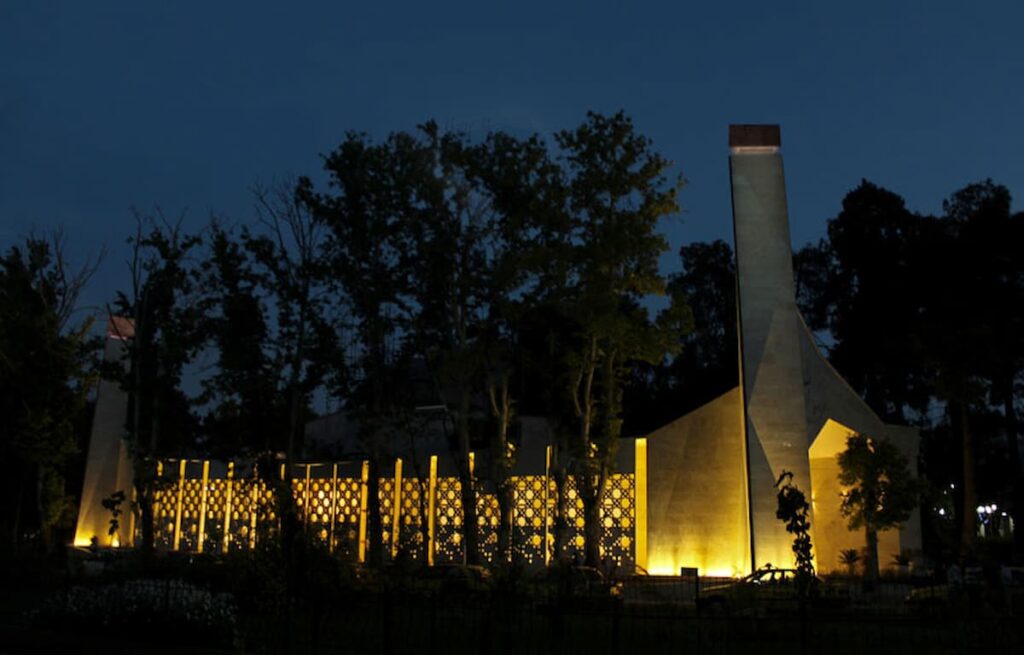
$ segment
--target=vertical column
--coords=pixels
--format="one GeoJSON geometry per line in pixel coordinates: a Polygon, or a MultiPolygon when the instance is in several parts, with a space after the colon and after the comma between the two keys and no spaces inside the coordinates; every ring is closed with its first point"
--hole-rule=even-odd
{"type": "Polygon", "coordinates": [[[435,525],[436,503],[437,461],[437,456],[431,456],[429,466],[428,495],[428,514],[427,518],[428,530],[428,537],[427,552],[428,566],[433,566],[436,542],[435,525]]]}
{"type": "Polygon", "coordinates": [[[227,465],[225,503],[221,551],[226,554],[229,549],[231,523],[233,504],[233,491],[234,463],[230,461],[227,465]]]}
{"type": "Polygon", "coordinates": [[[368,487],[369,469],[369,461],[367,460],[362,463],[361,479],[360,512],[358,542],[358,561],[363,564],[366,560],[367,511],[369,491],[368,487]]]}
{"type": "Polygon", "coordinates": [[[736,258],[741,375],[746,434],[752,563],[753,569],[768,563],[787,568],[793,561],[790,536],[775,516],[776,500],[775,483],[782,471],[793,472],[795,485],[810,490],[805,386],[801,353],[802,323],[796,306],[791,247],[780,134],[778,125],[731,125],[729,133],[730,171],[736,258]]]}
{"type": "Polygon", "coordinates": [[[647,552],[647,438],[638,438],[635,442],[634,487],[634,529],[635,561],[636,567],[646,573],[648,564],[647,552]]]}
{"type": "Polygon", "coordinates": [[[402,468],[403,464],[401,458],[396,458],[394,472],[393,511],[392,533],[391,546],[391,554],[393,559],[397,557],[399,552],[401,523],[401,504],[402,482],[402,468]]]}
{"type": "Polygon", "coordinates": [[[331,495],[330,516],[330,528],[328,544],[329,544],[329,552],[333,552],[335,540],[335,533],[337,506],[337,490],[338,464],[334,462],[332,470],[331,495]]]}
{"type": "Polygon", "coordinates": [[[186,469],[186,461],[182,459],[179,463],[179,476],[177,498],[172,551],[179,551],[180,539],[181,518],[183,503],[183,493],[186,469]]]}
{"type": "Polygon", "coordinates": [[[205,534],[205,526],[208,504],[209,460],[202,461],[202,481],[200,511],[198,533],[197,552],[203,553],[205,534]]]}

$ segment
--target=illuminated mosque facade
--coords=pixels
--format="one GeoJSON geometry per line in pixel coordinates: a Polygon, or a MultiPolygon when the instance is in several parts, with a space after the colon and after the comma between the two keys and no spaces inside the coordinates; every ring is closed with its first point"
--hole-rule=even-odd
{"type": "MultiPolygon", "coordinates": [[[[701,575],[740,576],[765,565],[792,567],[792,539],[776,516],[776,481],[783,471],[793,472],[793,483],[809,494],[816,566],[821,572],[838,569],[841,550],[864,547],[864,533],[849,531],[839,509],[842,495],[837,458],[850,434],[863,433],[892,441],[913,463],[917,460],[918,434],[913,428],[884,424],[836,372],[821,353],[797,309],[779,127],[774,125],[733,125],[729,129],[730,173],[736,257],[740,383],[736,388],[642,438],[624,439],[602,503],[602,557],[620,567],[658,574],[677,574],[681,568],[697,568],[701,575]]],[[[170,551],[221,552],[254,547],[262,524],[274,521],[272,492],[241,463],[170,459],[159,464],[154,516],[157,546],[170,551]]],[[[382,470],[378,492],[384,553],[396,559],[402,553],[425,553],[429,563],[462,559],[460,484],[440,430],[433,430],[412,453],[393,448],[393,466],[382,470]]],[[[344,453],[334,462],[297,464],[290,473],[291,488],[307,532],[333,550],[359,560],[366,558],[368,490],[366,463],[344,453]]],[[[118,490],[132,490],[132,462],[122,437],[128,399],[114,382],[100,383],[74,545],[130,546],[138,530],[132,512],[119,533],[108,537],[110,514],[101,501],[118,490]]],[[[513,555],[527,565],[543,565],[551,561],[557,488],[551,474],[550,436],[542,420],[524,417],[514,476],[513,555]]],[[[916,511],[902,527],[879,534],[879,561],[889,561],[894,553],[920,550],[920,520],[916,511]]],[[[479,540],[486,559],[493,559],[498,520],[497,500],[483,483],[477,500],[479,540]]],[[[567,507],[568,536],[562,556],[578,556],[583,540],[583,510],[570,479],[567,507]]],[[[131,324],[113,319],[108,330],[105,359],[117,362],[127,356],[123,339],[131,338],[131,324]]],[[[324,421],[308,426],[309,439],[327,438],[345,428],[324,421]]]]}

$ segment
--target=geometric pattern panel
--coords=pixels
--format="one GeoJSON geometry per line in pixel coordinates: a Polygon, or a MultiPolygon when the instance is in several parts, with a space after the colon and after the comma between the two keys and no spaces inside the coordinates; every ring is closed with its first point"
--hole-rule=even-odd
{"type": "Polygon", "coordinates": [[[620,569],[632,570],[634,564],[633,545],[635,521],[634,476],[629,474],[611,474],[607,481],[601,504],[602,534],[600,548],[602,560],[610,560],[620,569]]]}
{"type": "Polygon", "coordinates": [[[435,537],[435,563],[456,563],[463,561],[463,548],[462,531],[463,515],[461,499],[461,481],[457,478],[451,477],[437,478],[436,501],[435,537]]]}
{"type": "Polygon", "coordinates": [[[358,553],[360,514],[360,505],[362,490],[361,480],[357,478],[337,478],[335,491],[336,503],[336,513],[335,522],[331,534],[331,550],[347,559],[355,560],[358,553]]]}
{"type": "Polygon", "coordinates": [[[156,548],[160,550],[172,550],[176,518],[177,498],[177,485],[158,478],[153,498],[154,530],[154,543],[156,548]]]}
{"type": "Polygon", "coordinates": [[[308,533],[317,541],[325,546],[329,545],[329,541],[335,519],[336,506],[333,480],[329,478],[314,478],[310,477],[306,495],[304,500],[305,512],[304,517],[308,533]]]}
{"type": "Polygon", "coordinates": [[[494,563],[496,558],[498,543],[498,529],[500,522],[500,510],[497,495],[490,493],[477,493],[477,535],[479,551],[484,560],[489,563],[494,563]]]}
{"type": "Polygon", "coordinates": [[[256,483],[250,479],[236,479],[231,481],[231,496],[229,508],[230,514],[230,522],[227,533],[227,550],[232,551],[241,550],[250,548],[251,540],[254,535],[252,526],[255,513],[252,501],[252,491],[256,483]]]}
{"type": "Polygon", "coordinates": [[[382,550],[385,560],[389,560],[391,557],[394,527],[393,519],[394,515],[394,506],[395,488],[394,479],[389,477],[384,477],[379,480],[379,488],[378,497],[380,512],[381,526],[382,550]]]}
{"type": "MultiPolygon", "coordinates": [[[[250,549],[260,539],[274,538],[279,526],[273,488],[256,477],[208,478],[204,494],[201,467],[190,461],[183,481],[177,479],[178,465],[168,465],[165,476],[158,477],[154,498],[154,530],[157,549],[173,551],[176,532],[180,551],[197,552],[202,518],[203,552],[250,549]]],[[[337,467],[310,465],[297,467],[290,485],[297,513],[309,535],[343,558],[353,560],[358,556],[363,484],[359,477],[337,477],[337,467]]],[[[553,547],[555,519],[559,507],[556,481],[543,475],[511,476],[513,559],[527,565],[544,563],[546,551],[553,547]]],[[[418,561],[424,554],[430,481],[403,476],[397,509],[394,477],[381,477],[378,489],[384,555],[391,558],[393,540],[397,538],[399,557],[418,561]],[[399,531],[394,535],[396,508],[399,531]]],[[[634,563],[636,512],[633,473],[610,474],[601,503],[601,558],[626,569],[634,563]]],[[[436,478],[434,517],[434,551],[436,563],[462,562],[464,550],[461,484],[457,477],[436,478]]],[[[495,562],[500,512],[496,493],[477,492],[476,532],[482,555],[487,562],[495,562]]],[[[572,560],[582,558],[585,522],[583,504],[572,475],[566,479],[566,536],[562,555],[572,560]]]]}
{"type": "MultiPolygon", "coordinates": [[[[220,552],[223,546],[225,521],[227,506],[228,485],[231,481],[224,479],[210,479],[207,483],[207,497],[205,509],[205,517],[203,537],[203,552],[220,552]]],[[[226,523],[230,529],[230,520],[226,523]]]]}
{"type": "Polygon", "coordinates": [[[545,562],[545,536],[547,536],[547,548],[550,548],[553,538],[554,519],[557,507],[554,481],[542,475],[518,476],[513,478],[513,540],[514,558],[528,565],[545,562]]]}
{"type": "Polygon", "coordinates": [[[403,557],[414,560],[418,560],[422,557],[424,536],[424,523],[422,519],[427,510],[427,483],[413,478],[402,478],[399,550],[403,557]]]}
{"type": "Polygon", "coordinates": [[[566,481],[565,518],[566,532],[562,546],[562,557],[572,561],[582,561],[584,557],[585,531],[585,513],[583,501],[578,492],[577,479],[573,476],[568,476],[566,481]]]}
{"type": "Polygon", "coordinates": [[[202,479],[186,479],[182,488],[181,517],[179,532],[179,549],[183,551],[196,551],[198,544],[198,532],[201,506],[202,484],[202,479]]]}

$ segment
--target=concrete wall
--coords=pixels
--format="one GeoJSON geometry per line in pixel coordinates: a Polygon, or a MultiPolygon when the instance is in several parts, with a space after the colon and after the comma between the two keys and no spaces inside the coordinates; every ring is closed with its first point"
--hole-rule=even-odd
{"type": "Polygon", "coordinates": [[[652,433],[648,439],[648,570],[653,573],[665,574],[678,573],[680,567],[697,567],[702,575],[728,575],[745,574],[750,569],[750,550],[747,526],[747,500],[741,398],[740,389],[736,388],[704,406],[652,433]]]}

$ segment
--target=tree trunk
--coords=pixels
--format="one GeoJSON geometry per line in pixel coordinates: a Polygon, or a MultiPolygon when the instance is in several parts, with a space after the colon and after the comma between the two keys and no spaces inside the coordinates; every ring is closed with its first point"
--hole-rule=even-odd
{"type": "Polygon", "coordinates": [[[974,448],[972,432],[970,428],[966,402],[958,399],[955,403],[955,412],[960,434],[962,448],[963,470],[963,499],[962,503],[960,545],[959,551],[961,558],[967,558],[973,556],[975,550],[977,530],[977,498],[974,448]]]}
{"type": "Polygon", "coordinates": [[[578,486],[584,509],[584,560],[587,567],[601,568],[600,543],[603,530],[601,523],[600,509],[601,492],[603,473],[587,473],[583,476],[584,480],[578,486]]]}
{"type": "Polygon", "coordinates": [[[514,529],[513,520],[514,498],[514,488],[507,478],[501,482],[496,484],[496,493],[499,510],[499,523],[497,533],[497,540],[496,561],[511,563],[514,559],[514,548],[513,537],[514,529]]]}
{"type": "Polygon", "coordinates": [[[421,565],[426,566],[429,560],[429,523],[428,519],[429,507],[429,478],[425,481],[418,472],[418,478],[420,509],[419,519],[420,539],[419,549],[421,565]]]}
{"type": "Polygon", "coordinates": [[[464,563],[473,565],[481,563],[478,540],[475,476],[470,466],[470,438],[469,417],[470,399],[468,390],[463,389],[460,395],[460,406],[457,418],[457,434],[459,449],[457,459],[459,470],[461,486],[461,498],[463,510],[463,527],[464,563]]]}
{"type": "Polygon", "coordinates": [[[151,479],[137,477],[135,481],[136,496],[139,510],[143,545],[142,550],[143,556],[147,556],[154,551],[155,545],[154,513],[152,499],[152,491],[153,483],[151,479]]]}
{"type": "Polygon", "coordinates": [[[871,528],[866,528],[866,549],[864,567],[866,588],[873,589],[879,578],[878,536],[877,531],[871,528]]]}
{"type": "Polygon", "coordinates": [[[499,521],[497,535],[496,559],[500,562],[511,562],[513,558],[513,530],[514,490],[510,478],[513,461],[508,438],[511,415],[511,402],[509,397],[507,377],[501,381],[501,390],[498,394],[493,384],[488,389],[493,415],[499,421],[496,436],[491,448],[491,476],[494,481],[499,512],[499,521]]]}
{"type": "Polygon", "coordinates": [[[566,539],[568,532],[567,514],[568,506],[567,498],[568,492],[568,474],[565,464],[561,461],[563,456],[563,448],[557,445],[553,448],[552,475],[555,481],[556,489],[555,515],[553,519],[553,529],[554,529],[551,560],[556,561],[563,559],[566,546],[566,539]]]}

